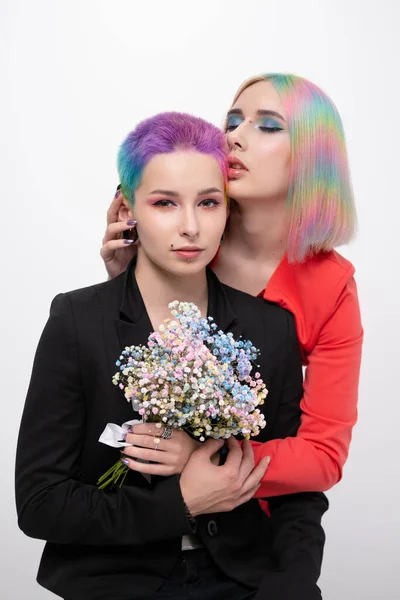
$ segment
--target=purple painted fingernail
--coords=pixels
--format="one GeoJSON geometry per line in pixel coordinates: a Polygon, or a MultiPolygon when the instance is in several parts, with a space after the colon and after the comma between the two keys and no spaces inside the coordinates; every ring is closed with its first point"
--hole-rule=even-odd
{"type": "Polygon", "coordinates": [[[121,458],[120,460],[124,465],[128,466],[129,464],[129,460],[126,458],[121,458]]]}
{"type": "Polygon", "coordinates": [[[136,225],[137,223],[137,221],[135,220],[128,220],[127,223],[127,225],[132,226],[136,225]]]}
{"type": "Polygon", "coordinates": [[[121,189],[121,185],[120,183],[117,187],[114,198],[116,198],[119,194],[121,189]]]}
{"type": "Polygon", "coordinates": [[[121,440],[126,441],[126,439],[127,433],[123,433],[121,437],[121,440]]]}
{"type": "Polygon", "coordinates": [[[133,240],[129,239],[124,239],[124,244],[129,245],[133,243],[133,240]]]}

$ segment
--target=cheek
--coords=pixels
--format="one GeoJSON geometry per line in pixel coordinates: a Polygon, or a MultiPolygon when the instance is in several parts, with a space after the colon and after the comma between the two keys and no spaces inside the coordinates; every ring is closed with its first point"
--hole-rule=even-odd
{"type": "Polygon", "coordinates": [[[290,144],[288,140],[280,138],[282,139],[271,140],[263,146],[257,158],[255,166],[255,172],[254,174],[259,181],[268,182],[274,181],[278,184],[278,179],[282,184],[288,180],[290,168],[290,144]]]}
{"type": "Polygon", "coordinates": [[[225,229],[228,212],[226,207],[222,207],[217,210],[208,212],[202,215],[201,222],[201,228],[203,232],[211,237],[217,237],[225,229]]]}
{"type": "Polygon", "coordinates": [[[164,240],[169,237],[168,234],[171,228],[168,222],[169,220],[164,218],[160,218],[160,215],[155,214],[146,215],[146,218],[140,218],[140,215],[137,216],[139,237],[141,244],[145,250],[158,247],[162,242],[164,240]]]}

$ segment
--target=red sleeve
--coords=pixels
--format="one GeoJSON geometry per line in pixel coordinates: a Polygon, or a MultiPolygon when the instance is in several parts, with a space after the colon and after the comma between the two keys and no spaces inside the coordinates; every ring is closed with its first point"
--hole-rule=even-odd
{"type": "Polygon", "coordinates": [[[268,497],[307,491],[325,492],[342,478],[342,469],[347,457],[353,427],[357,419],[357,403],[362,341],[363,335],[355,280],[351,278],[339,296],[331,316],[322,328],[316,345],[308,357],[308,363],[304,385],[304,395],[301,403],[302,415],[301,424],[296,437],[272,440],[265,443],[252,442],[256,464],[265,456],[271,456],[271,462],[260,487],[255,497],[268,497]]]}

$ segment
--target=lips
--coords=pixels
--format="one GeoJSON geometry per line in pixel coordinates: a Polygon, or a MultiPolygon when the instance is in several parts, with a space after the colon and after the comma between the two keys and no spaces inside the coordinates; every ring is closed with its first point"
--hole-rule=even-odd
{"type": "Polygon", "coordinates": [[[203,249],[199,247],[195,246],[185,246],[173,250],[176,254],[182,258],[187,259],[193,259],[198,257],[203,251],[203,249]]]}
{"type": "Polygon", "coordinates": [[[246,171],[248,170],[241,160],[234,156],[230,156],[228,159],[229,167],[229,169],[235,170],[242,170],[246,171]]]}
{"type": "Polygon", "coordinates": [[[230,181],[239,179],[244,176],[248,171],[247,167],[243,163],[243,162],[233,155],[228,158],[229,165],[228,170],[228,178],[230,181]]]}

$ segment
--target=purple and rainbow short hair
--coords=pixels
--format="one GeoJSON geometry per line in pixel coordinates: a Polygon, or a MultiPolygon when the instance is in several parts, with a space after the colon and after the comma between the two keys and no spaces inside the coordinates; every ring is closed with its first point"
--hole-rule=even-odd
{"type": "Polygon", "coordinates": [[[140,185],[144,168],[155,155],[170,153],[180,150],[194,151],[213,156],[218,162],[224,177],[225,188],[227,184],[228,163],[227,159],[224,134],[217,127],[206,121],[188,114],[175,112],[164,112],[156,115],[141,122],[126,138],[121,145],[118,155],[117,164],[123,196],[134,206],[134,193],[140,185]]]}
{"type": "Polygon", "coordinates": [[[343,126],[339,113],[330,98],[314,84],[303,78],[294,75],[274,73],[251,78],[243,83],[236,94],[233,104],[244,90],[258,81],[270,81],[280,98],[286,114],[291,144],[291,169],[287,202],[288,214],[288,257],[291,262],[299,262],[312,255],[322,251],[330,251],[335,247],[349,242],[354,235],[357,221],[349,169],[343,126]]]}

